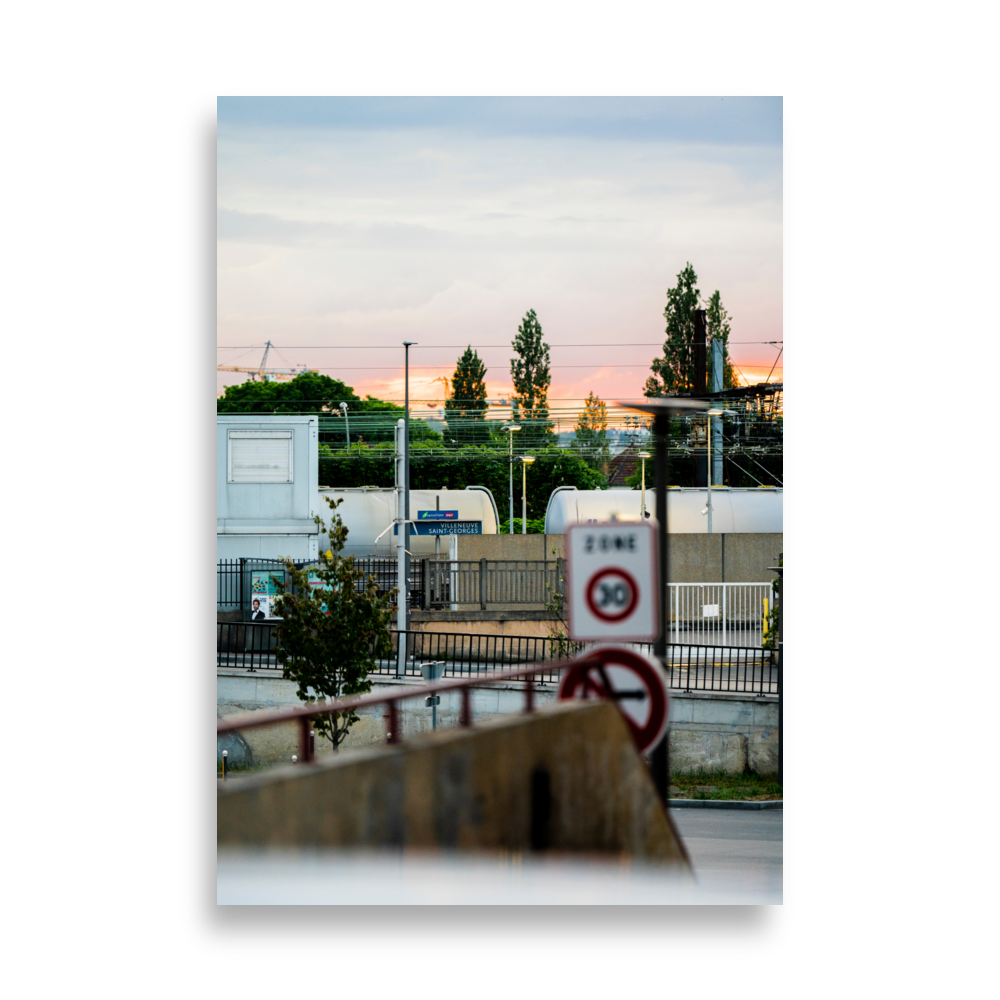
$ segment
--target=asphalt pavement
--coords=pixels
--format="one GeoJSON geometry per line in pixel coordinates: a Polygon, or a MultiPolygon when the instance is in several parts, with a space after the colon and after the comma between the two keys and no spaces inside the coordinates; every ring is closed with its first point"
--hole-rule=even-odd
{"type": "Polygon", "coordinates": [[[687,809],[672,809],[671,818],[687,848],[699,885],[706,889],[762,895],[772,902],[780,902],[782,886],[783,842],[783,810],[687,809]]]}

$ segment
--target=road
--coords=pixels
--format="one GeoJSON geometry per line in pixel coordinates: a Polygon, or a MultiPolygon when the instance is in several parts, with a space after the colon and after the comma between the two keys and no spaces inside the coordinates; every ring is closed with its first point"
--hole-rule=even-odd
{"type": "Polygon", "coordinates": [[[671,817],[687,848],[700,886],[706,889],[772,896],[769,901],[780,901],[782,888],[783,842],[783,810],[744,810],[701,808],[671,809],[671,817]]]}

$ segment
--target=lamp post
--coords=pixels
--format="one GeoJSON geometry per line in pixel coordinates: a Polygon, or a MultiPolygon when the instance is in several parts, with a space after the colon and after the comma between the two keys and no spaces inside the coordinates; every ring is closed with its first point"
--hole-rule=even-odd
{"type": "Polygon", "coordinates": [[[522,491],[522,534],[526,534],[526,473],[527,467],[535,461],[535,457],[531,456],[521,456],[523,474],[522,491]]]}
{"type": "Polygon", "coordinates": [[[649,452],[644,451],[638,453],[638,457],[642,460],[641,485],[641,505],[640,520],[644,522],[647,516],[646,512],[645,497],[645,461],[651,457],[649,452]]]}
{"type": "Polygon", "coordinates": [[[349,449],[350,442],[349,433],[348,407],[346,402],[341,402],[339,405],[345,420],[345,437],[346,445],[349,449]]]}
{"type": "Polygon", "coordinates": [[[509,432],[509,440],[510,444],[509,451],[509,534],[513,534],[513,518],[514,514],[513,501],[512,471],[513,467],[512,440],[512,433],[521,430],[521,426],[514,424],[504,424],[501,429],[509,432]]]}

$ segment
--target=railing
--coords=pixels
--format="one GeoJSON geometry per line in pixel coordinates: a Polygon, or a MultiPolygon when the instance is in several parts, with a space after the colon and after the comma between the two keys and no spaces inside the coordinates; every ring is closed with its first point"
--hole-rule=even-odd
{"type": "MultiPolygon", "coordinates": [[[[539,683],[551,683],[558,676],[554,664],[592,648],[594,644],[549,638],[410,631],[405,633],[407,657],[402,677],[421,677],[420,664],[433,660],[445,662],[445,677],[475,677],[502,667],[531,663],[542,665],[536,672],[539,683]]],[[[776,650],[746,647],[675,644],[667,646],[665,664],[670,689],[682,692],[712,691],[766,696],[779,694],[778,665],[776,650]]],[[[275,624],[218,623],[217,666],[251,671],[282,669],[276,658],[275,624]]],[[[378,662],[374,676],[397,677],[398,632],[392,630],[393,656],[378,662]]],[[[640,653],[652,654],[651,644],[626,644],[640,653]]]]}
{"type": "MultiPolygon", "coordinates": [[[[387,743],[398,743],[402,741],[401,723],[402,719],[397,707],[399,702],[411,698],[425,698],[445,691],[458,690],[461,697],[459,724],[466,728],[473,724],[471,688],[497,682],[521,681],[524,685],[524,712],[533,712],[536,679],[539,672],[533,665],[486,673],[470,678],[446,679],[424,684],[418,687],[394,688],[392,690],[348,697],[323,704],[289,709],[256,712],[217,722],[218,735],[292,721],[298,722],[299,735],[300,763],[310,763],[315,759],[314,740],[311,730],[311,720],[320,716],[382,704],[387,706],[386,719],[387,743]]],[[[549,672],[556,676],[563,670],[574,665],[572,661],[565,660],[552,664],[549,672]]]]}
{"type": "Polygon", "coordinates": [[[561,560],[442,560],[422,559],[423,568],[422,579],[428,584],[423,592],[422,607],[427,610],[444,608],[465,609],[472,607],[485,611],[489,605],[533,604],[542,607],[552,600],[559,587],[562,575],[561,560]]]}
{"type": "MultiPolygon", "coordinates": [[[[541,610],[559,594],[564,574],[563,560],[453,560],[424,558],[410,561],[408,605],[411,609],[487,610],[491,607],[527,605],[541,610]]],[[[670,583],[670,625],[667,639],[675,643],[761,647],[768,613],[773,597],[770,582],[745,583],[670,583]]],[[[218,611],[246,610],[250,594],[250,572],[282,571],[282,563],[277,560],[238,559],[218,561],[218,611]]],[[[391,593],[398,581],[395,557],[355,557],[355,567],[362,573],[357,586],[362,589],[371,575],[382,593],[391,593]]]]}
{"type": "MultiPolygon", "coordinates": [[[[282,560],[276,559],[239,558],[217,560],[217,611],[248,611],[252,593],[251,575],[256,572],[283,576],[284,564],[282,560]]],[[[397,562],[394,558],[382,557],[354,557],[355,568],[363,572],[357,583],[358,590],[364,590],[369,576],[374,577],[380,593],[388,593],[396,588],[398,580],[397,562]]],[[[424,560],[411,560],[409,577],[408,604],[410,608],[422,608],[424,600],[424,560]]],[[[295,561],[294,565],[300,568],[312,565],[315,561],[295,561]]]]}
{"type": "Polygon", "coordinates": [[[689,643],[705,645],[760,647],[764,637],[768,610],[773,599],[770,581],[749,583],[670,583],[670,625],[668,639],[674,643],[689,643]]]}

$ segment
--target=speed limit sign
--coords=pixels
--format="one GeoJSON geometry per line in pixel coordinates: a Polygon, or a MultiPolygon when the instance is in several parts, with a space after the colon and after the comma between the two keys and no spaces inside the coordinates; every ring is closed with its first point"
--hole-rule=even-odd
{"type": "Polygon", "coordinates": [[[613,522],[602,524],[572,525],[566,533],[567,570],[566,595],[570,635],[574,640],[591,641],[610,640],[651,642],[657,638],[659,630],[658,594],[656,566],[656,529],[645,523],[613,522]]]}

